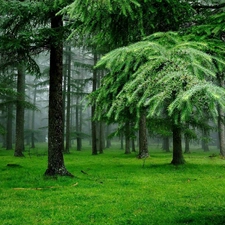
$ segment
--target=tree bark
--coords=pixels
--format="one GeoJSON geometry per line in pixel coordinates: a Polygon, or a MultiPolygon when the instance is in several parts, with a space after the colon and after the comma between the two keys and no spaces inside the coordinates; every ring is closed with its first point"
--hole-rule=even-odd
{"type": "Polygon", "coordinates": [[[25,92],[25,73],[23,65],[19,65],[18,67],[17,84],[17,92],[18,92],[16,108],[16,139],[14,156],[19,157],[23,157],[24,145],[24,110],[25,92]]]}
{"type": "Polygon", "coordinates": [[[139,123],[139,151],[138,158],[145,158],[149,156],[148,148],[147,137],[146,119],[146,116],[144,110],[141,114],[140,120],[139,123]]]}
{"type": "MultiPolygon", "coordinates": [[[[74,176],[68,172],[64,165],[63,150],[64,145],[63,140],[63,105],[62,82],[62,66],[63,46],[62,41],[56,36],[54,41],[54,36],[50,48],[50,76],[49,99],[49,112],[48,143],[48,167],[44,175],[53,176],[57,175],[68,176],[74,176]]],[[[55,30],[56,29],[60,29],[63,25],[61,16],[53,16],[51,19],[51,28],[55,30]]]]}
{"type": "Polygon", "coordinates": [[[173,124],[172,132],[173,134],[173,158],[171,162],[171,164],[176,165],[180,165],[185,163],[185,161],[183,157],[182,146],[181,129],[180,124],[173,124]]]}

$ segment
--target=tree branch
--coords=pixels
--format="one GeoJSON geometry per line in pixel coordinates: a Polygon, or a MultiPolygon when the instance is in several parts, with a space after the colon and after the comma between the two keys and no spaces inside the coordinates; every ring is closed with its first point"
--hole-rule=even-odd
{"type": "Polygon", "coordinates": [[[219,9],[225,7],[225,3],[220,3],[222,4],[212,5],[203,5],[199,4],[193,5],[193,8],[196,9],[219,9]]]}

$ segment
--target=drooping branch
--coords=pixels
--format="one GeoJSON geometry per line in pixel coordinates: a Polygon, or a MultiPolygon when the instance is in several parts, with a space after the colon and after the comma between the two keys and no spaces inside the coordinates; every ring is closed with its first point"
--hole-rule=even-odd
{"type": "Polygon", "coordinates": [[[224,7],[225,7],[225,3],[220,3],[222,4],[210,5],[205,5],[199,4],[193,5],[193,8],[196,9],[220,9],[224,7]]]}

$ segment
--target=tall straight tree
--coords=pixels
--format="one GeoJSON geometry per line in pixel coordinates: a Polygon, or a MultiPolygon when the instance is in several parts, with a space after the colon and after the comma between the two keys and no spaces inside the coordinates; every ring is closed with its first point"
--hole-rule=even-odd
{"type": "Polygon", "coordinates": [[[19,65],[18,67],[17,84],[17,92],[18,94],[16,108],[16,139],[14,156],[20,157],[23,156],[24,146],[24,113],[25,107],[24,109],[25,95],[25,70],[23,65],[19,65]]]}
{"type": "MultiPolygon", "coordinates": [[[[63,122],[63,103],[62,84],[63,70],[62,68],[63,64],[62,60],[63,54],[63,43],[61,37],[56,35],[57,33],[52,38],[50,45],[50,72],[49,74],[50,78],[49,85],[50,83],[49,96],[49,117],[48,140],[48,167],[44,175],[67,175],[72,176],[72,174],[68,172],[64,165],[63,150],[63,127],[64,129],[63,122]]],[[[58,16],[53,14],[51,18],[51,27],[54,31],[58,31],[60,33],[63,26],[62,16],[58,16]]]]}

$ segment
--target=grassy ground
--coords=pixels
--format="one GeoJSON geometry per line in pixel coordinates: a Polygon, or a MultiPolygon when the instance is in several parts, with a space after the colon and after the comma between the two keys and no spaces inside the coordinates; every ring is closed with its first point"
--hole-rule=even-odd
{"type": "Polygon", "coordinates": [[[0,183],[0,225],[34,225],[38,224],[82,225],[130,225],[162,225],[189,224],[196,225],[225,224],[225,161],[218,156],[209,157],[212,153],[195,152],[184,156],[187,164],[177,167],[170,165],[172,154],[151,149],[151,157],[144,161],[135,158],[135,153],[126,156],[121,150],[106,150],[104,154],[92,156],[89,149],[79,152],[72,149],[71,154],[65,155],[65,163],[68,170],[75,175],[75,178],[61,177],[51,179],[43,177],[47,164],[46,150],[41,147],[25,152],[26,158],[15,158],[12,151],[0,150],[0,172],[1,176],[0,183]],[[7,164],[16,164],[19,166],[11,166],[7,164]]]}

